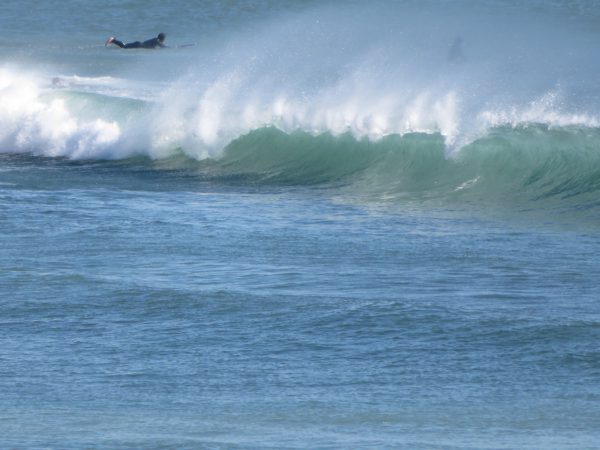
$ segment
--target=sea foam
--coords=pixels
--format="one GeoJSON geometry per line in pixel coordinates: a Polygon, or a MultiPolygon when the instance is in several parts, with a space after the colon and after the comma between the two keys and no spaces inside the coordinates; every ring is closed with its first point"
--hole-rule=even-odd
{"type": "Polygon", "coordinates": [[[68,156],[74,158],[96,158],[104,155],[119,142],[121,130],[118,124],[113,121],[97,118],[90,120],[82,120],[67,107],[64,99],[48,97],[40,86],[44,83],[38,77],[7,69],[0,69],[0,102],[2,106],[0,113],[0,148],[5,152],[29,152],[51,156],[68,156]]]}

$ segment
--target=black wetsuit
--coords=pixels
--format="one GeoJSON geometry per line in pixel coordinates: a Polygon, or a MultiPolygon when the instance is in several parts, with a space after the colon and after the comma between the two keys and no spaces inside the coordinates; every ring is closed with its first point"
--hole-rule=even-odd
{"type": "Polygon", "coordinates": [[[167,47],[156,37],[142,42],[137,41],[130,43],[124,44],[121,40],[113,39],[111,43],[116,45],[121,48],[128,49],[142,48],[147,49],[151,49],[159,47],[167,47]]]}

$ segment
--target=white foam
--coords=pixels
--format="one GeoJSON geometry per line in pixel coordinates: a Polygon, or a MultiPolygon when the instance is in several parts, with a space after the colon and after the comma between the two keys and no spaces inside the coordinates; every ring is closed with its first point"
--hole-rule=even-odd
{"type": "Polygon", "coordinates": [[[118,143],[121,131],[117,123],[99,118],[91,120],[81,120],[70,112],[63,99],[46,99],[40,86],[44,84],[40,78],[2,67],[0,71],[0,123],[0,149],[5,152],[30,152],[52,156],[67,156],[76,158],[87,157],[100,157],[105,154],[118,143]]]}
{"type": "Polygon", "coordinates": [[[466,181],[461,184],[456,188],[454,190],[455,192],[471,188],[478,182],[481,177],[479,176],[478,176],[474,178],[466,181]]]}

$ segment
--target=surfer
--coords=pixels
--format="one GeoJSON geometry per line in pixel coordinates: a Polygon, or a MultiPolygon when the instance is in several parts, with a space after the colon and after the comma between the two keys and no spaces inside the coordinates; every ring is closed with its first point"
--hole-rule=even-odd
{"type": "Polygon", "coordinates": [[[166,37],[165,33],[159,33],[157,37],[141,42],[137,41],[125,44],[121,41],[113,37],[109,37],[106,42],[105,46],[112,44],[116,45],[121,48],[128,49],[142,48],[147,49],[153,49],[159,47],[163,48],[167,47],[163,43],[166,37]]]}

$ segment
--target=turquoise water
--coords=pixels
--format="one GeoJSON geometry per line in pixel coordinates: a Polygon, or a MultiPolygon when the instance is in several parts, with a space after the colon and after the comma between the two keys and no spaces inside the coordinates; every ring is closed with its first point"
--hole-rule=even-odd
{"type": "Polygon", "coordinates": [[[597,2],[425,2],[275,2],[105,2],[105,6],[72,1],[55,4],[25,1],[4,3],[0,19],[5,35],[0,47],[0,447],[20,449],[143,448],[286,448],[593,449],[600,443],[600,258],[600,117],[597,82],[600,6],[597,2]],[[109,35],[127,41],[146,39],[165,31],[170,49],[125,51],[103,45],[109,35]],[[450,50],[460,35],[459,58],[450,50]]]}

